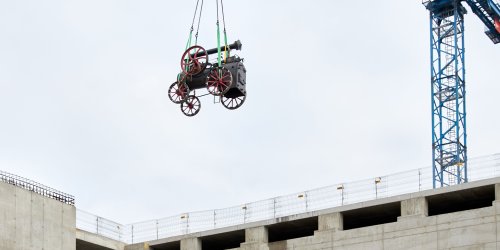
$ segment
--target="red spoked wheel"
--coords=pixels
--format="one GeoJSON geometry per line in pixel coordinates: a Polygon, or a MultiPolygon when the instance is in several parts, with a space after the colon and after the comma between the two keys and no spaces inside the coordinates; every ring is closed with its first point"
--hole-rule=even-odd
{"type": "Polygon", "coordinates": [[[228,109],[233,110],[238,108],[242,106],[246,98],[246,95],[241,96],[232,98],[221,96],[221,102],[224,107],[228,109]]]}
{"type": "Polygon", "coordinates": [[[231,72],[227,69],[223,67],[215,67],[210,70],[210,71],[207,77],[207,89],[209,93],[216,96],[220,96],[224,94],[228,91],[231,86],[232,82],[232,76],[231,72]]]}
{"type": "Polygon", "coordinates": [[[168,93],[169,99],[173,102],[177,104],[179,104],[185,101],[186,100],[188,96],[190,91],[189,88],[185,82],[181,80],[180,82],[176,82],[172,84],[169,88],[168,93]]]}
{"type": "Polygon", "coordinates": [[[208,61],[208,55],[203,47],[196,45],[187,49],[182,56],[181,63],[181,68],[184,73],[191,76],[196,75],[202,72],[207,67],[208,61]]]}
{"type": "Polygon", "coordinates": [[[181,103],[181,110],[185,115],[190,117],[196,115],[199,111],[201,107],[201,105],[200,101],[196,96],[192,95],[187,97],[186,101],[181,103]]]}

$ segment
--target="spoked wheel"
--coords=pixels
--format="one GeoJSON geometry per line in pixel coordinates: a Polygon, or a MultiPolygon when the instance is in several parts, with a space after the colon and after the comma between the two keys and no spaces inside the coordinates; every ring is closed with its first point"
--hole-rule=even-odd
{"type": "Polygon", "coordinates": [[[184,73],[191,76],[196,75],[202,72],[206,67],[208,63],[208,55],[203,47],[196,45],[187,49],[182,56],[181,63],[181,68],[184,73]]]}
{"type": "Polygon", "coordinates": [[[242,106],[246,98],[246,95],[241,96],[232,98],[221,96],[221,102],[224,107],[228,109],[233,110],[238,108],[242,106]]]}
{"type": "Polygon", "coordinates": [[[187,98],[189,94],[189,88],[185,82],[181,80],[180,82],[176,82],[172,84],[169,88],[168,93],[169,99],[173,102],[177,104],[184,102],[187,98]]]}
{"type": "Polygon", "coordinates": [[[232,83],[232,76],[231,72],[227,69],[223,67],[215,67],[210,70],[208,77],[207,75],[207,89],[209,93],[216,96],[220,96],[226,93],[229,89],[232,83]]]}
{"type": "Polygon", "coordinates": [[[181,111],[187,116],[191,116],[189,117],[196,115],[199,111],[201,107],[201,104],[199,100],[196,96],[192,95],[187,97],[186,101],[181,103],[181,111]]]}

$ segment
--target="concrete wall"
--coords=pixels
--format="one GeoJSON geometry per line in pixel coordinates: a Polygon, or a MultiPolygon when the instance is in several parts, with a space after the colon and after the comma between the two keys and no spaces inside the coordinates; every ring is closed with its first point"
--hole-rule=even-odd
{"type": "Polygon", "coordinates": [[[72,250],[76,249],[76,212],[75,207],[60,202],[11,185],[6,183],[0,182],[0,250],[72,250]]]}

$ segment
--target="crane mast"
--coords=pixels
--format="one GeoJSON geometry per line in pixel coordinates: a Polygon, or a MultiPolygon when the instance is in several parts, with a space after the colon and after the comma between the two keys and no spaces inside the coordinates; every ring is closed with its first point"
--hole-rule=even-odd
{"type": "Polygon", "coordinates": [[[434,188],[468,182],[467,167],[467,144],[466,121],[466,96],[464,34],[464,16],[467,12],[462,3],[467,2],[473,12],[482,20],[486,27],[486,34],[494,44],[500,43],[500,31],[499,26],[500,6],[491,0],[426,0],[422,2],[430,13],[430,40],[431,74],[432,122],[432,132],[433,184],[434,188]]]}

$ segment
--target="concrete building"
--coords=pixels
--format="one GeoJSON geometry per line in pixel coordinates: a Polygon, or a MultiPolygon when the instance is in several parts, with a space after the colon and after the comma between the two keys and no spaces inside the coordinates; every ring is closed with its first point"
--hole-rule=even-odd
{"type": "Polygon", "coordinates": [[[131,244],[76,228],[76,209],[72,204],[55,193],[45,193],[34,190],[29,186],[0,182],[0,250],[20,249],[67,250],[218,250],[226,249],[237,250],[338,249],[500,249],[500,178],[492,178],[449,187],[383,198],[321,210],[281,217],[199,232],[131,244]]]}
{"type": "Polygon", "coordinates": [[[500,178],[496,178],[444,188],[386,198],[329,209],[243,225],[158,240],[126,246],[125,250],[179,250],[215,250],[219,249],[250,250],[353,249],[467,249],[500,249],[500,178]]]}

